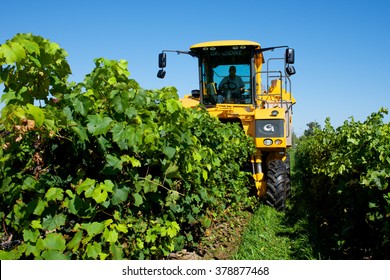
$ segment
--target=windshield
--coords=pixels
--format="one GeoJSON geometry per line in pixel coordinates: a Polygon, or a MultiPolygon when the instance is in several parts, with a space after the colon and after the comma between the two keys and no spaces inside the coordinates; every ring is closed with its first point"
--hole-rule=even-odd
{"type": "Polygon", "coordinates": [[[251,51],[244,48],[235,50],[231,48],[223,47],[225,48],[212,48],[213,50],[203,52],[201,69],[202,73],[203,97],[203,103],[206,105],[211,105],[220,103],[235,104],[248,104],[252,103],[251,86],[251,70],[250,66],[251,58],[251,51]]]}

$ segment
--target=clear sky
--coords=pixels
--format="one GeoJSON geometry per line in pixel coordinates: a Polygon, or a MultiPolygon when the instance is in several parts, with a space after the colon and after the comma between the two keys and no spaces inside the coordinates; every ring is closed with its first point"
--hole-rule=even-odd
{"type": "MultiPolygon", "coordinates": [[[[295,66],[297,73],[292,79],[292,91],[297,102],[294,108],[294,130],[300,136],[311,121],[316,121],[322,125],[327,117],[331,117],[331,122],[336,128],[351,116],[361,121],[381,107],[390,108],[389,76],[390,72],[390,0],[328,0],[324,1],[308,0],[278,0],[239,0],[155,1],[95,0],[91,1],[73,0],[54,1],[50,0],[1,0],[0,44],[11,38],[17,33],[31,33],[42,36],[57,43],[69,53],[68,58],[73,74],[70,80],[79,81],[93,69],[93,58],[124,59],[128,61],[132,78],[138,81],[143,88],[154,89],[175,85],[181,97],[198,87],[196,59],[186,55],[168,54],[166,79],[162,80],[155,77],[158,70],[157,57],[162,49],[187,50],[195,43],[211,40],[230,39],[242,39],[256,41],[263,47],[287,45],[295,49],[295,66]]],[[[384,121],[390,121],[388,115],[384,121]]]]}

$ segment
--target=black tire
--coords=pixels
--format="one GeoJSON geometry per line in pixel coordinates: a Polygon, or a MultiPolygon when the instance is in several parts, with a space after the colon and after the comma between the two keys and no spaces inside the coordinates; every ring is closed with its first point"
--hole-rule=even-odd
{"type": "Polygon", "coordinates": [[[286,201],[286,185],[287,179],[286,164],[281,160],[273,160],[268,164],[267,177],[267,189],[266,194],[265,203],[279,211],[283,211],[285,209],[286,201]]]}
{"type": "Polygon", "coordinates": [[[290,170],[290,157],[288,153],[285,161],[286,171],[286,187],[285,185],[286,191],[286,198],[289,198],[291,195],[291,187],[290,170]]]}

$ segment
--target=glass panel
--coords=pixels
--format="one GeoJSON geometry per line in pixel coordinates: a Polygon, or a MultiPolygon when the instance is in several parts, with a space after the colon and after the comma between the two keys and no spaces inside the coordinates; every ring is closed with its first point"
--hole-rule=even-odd
{"type": "Polygon", "coordinates": [[[219,93],[223,98],[220,97],[220,103],[229,103],[240,104],[251,103],[250,86],[250,64],[235,64],[233,65],[220,65],[214,68],[214,81],[217,85],[219,93]]]}
{"type": "Polygon", "coordinates": [[[248,104],[252,103],[251,90],[251,73],[250,69],[251,53],[249,50],[245,49],[232,50],[232,47],[228,48],[224,47],[225,48],[213,48],[213,50],[208,51],[204,51],[202,61],[203,102],[206,105],[221,103],[234,104],[248,104]]]}

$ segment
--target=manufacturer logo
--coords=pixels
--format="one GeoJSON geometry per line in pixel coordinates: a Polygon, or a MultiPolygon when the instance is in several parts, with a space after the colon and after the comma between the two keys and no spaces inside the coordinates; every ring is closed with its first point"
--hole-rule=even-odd
{"type": "Polygon", "coordinates": [[[265,132],[274,132],[275,130],[275,129],[274,125],[270,124],[266,124],[263,128],[265,132]]]}

